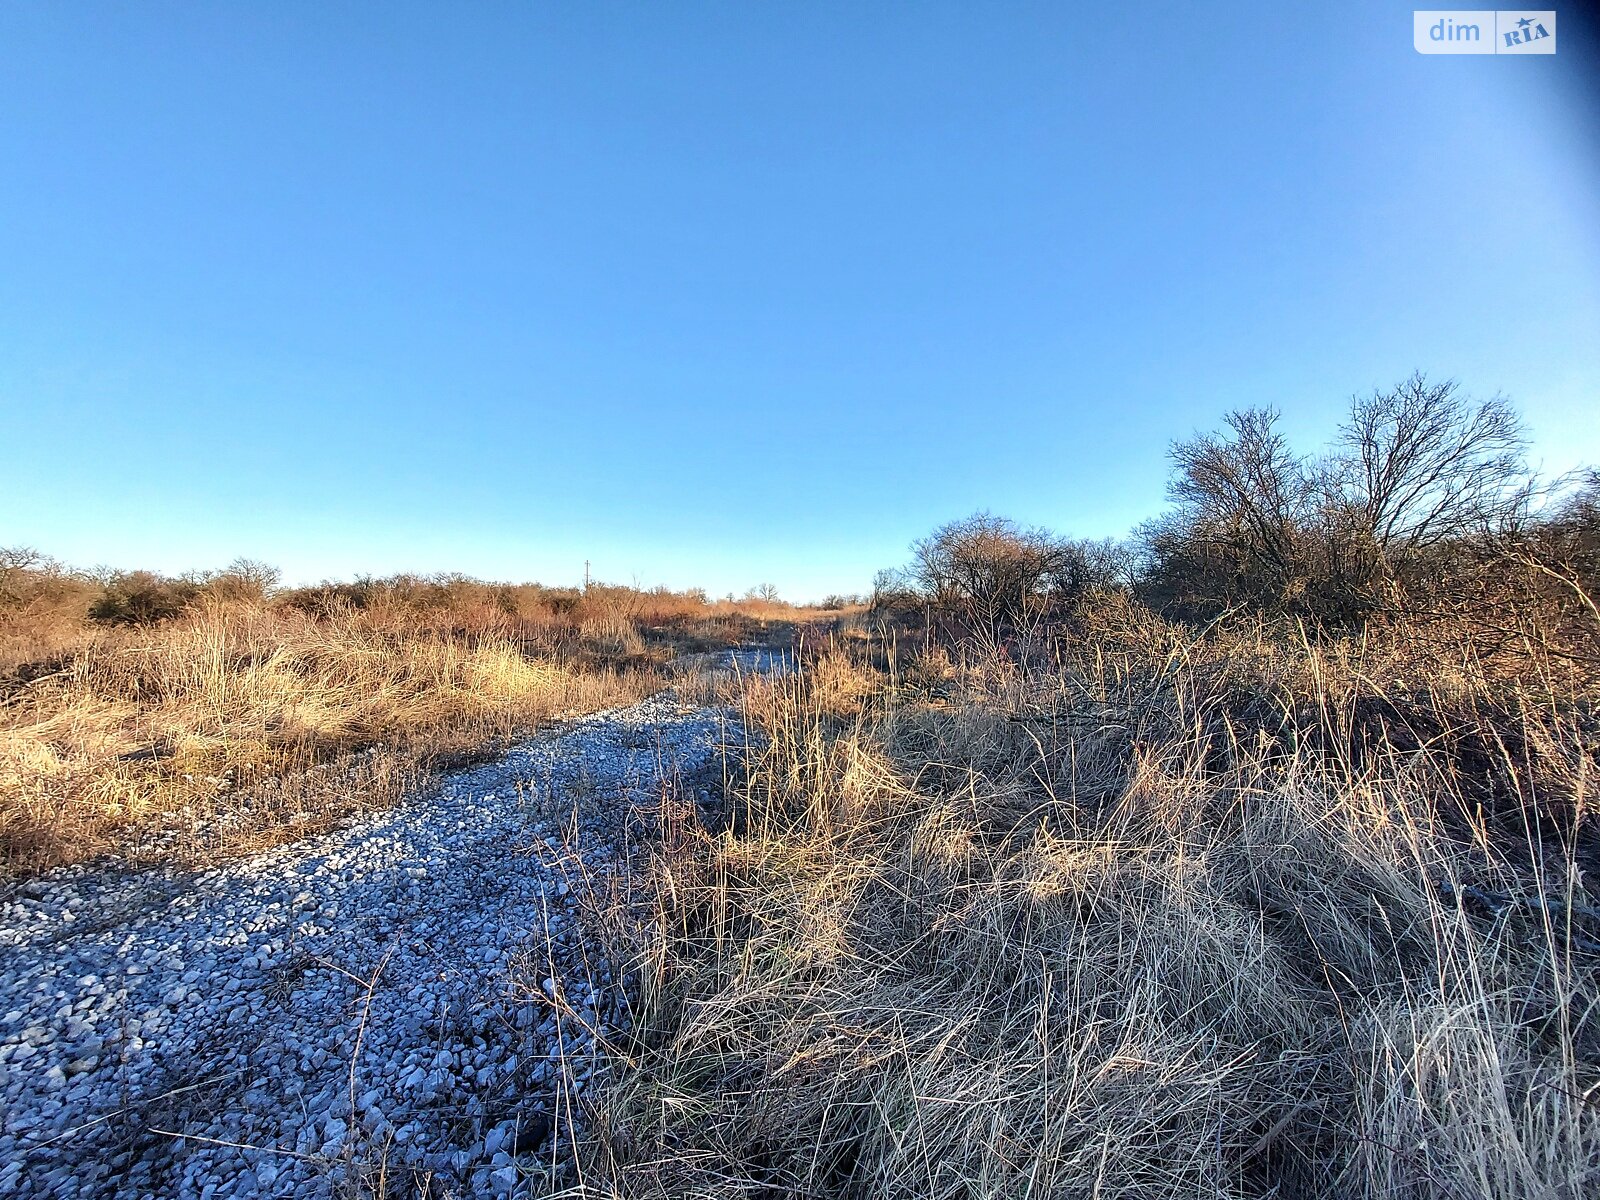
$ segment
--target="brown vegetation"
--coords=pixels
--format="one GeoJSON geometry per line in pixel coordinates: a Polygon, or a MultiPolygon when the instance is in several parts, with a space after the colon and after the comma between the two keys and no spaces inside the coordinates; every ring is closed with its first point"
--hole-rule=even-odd
{"type": "MultiPolygon", "coordinates": [[[[1173,447],[1172,509],[1126,545],[1074,541],[984,514],[941,527],[875,584],[872,607],[800,639],[797,673],[741,681],[750,744],[727,762],[720,814],[686,796],[630,874],[649,885],[598,915],[640,984],[581,1147],[583,1193],[633,1197],[1477,1197],[1579,1200],[1600,1188],[1600,837],[1591,796],[1600,750],[1600,478],[1544,485],[1524,469],[1515,414],[1419,378],[1352,404],[1348,421],[1324,454],[1295,453],[1261,411],[1173,447]]],[[[0,830],[14,866],[80,857],[133,834],[176,827],[203,849],[291,833],[400,790],[408,773],[556,714],[642,693],[671,652],[742,640],[784,610],[758,590],[739,606],[686,595],[400,579],[279,592],[252,563],[206,578],[80,577],[16,557],[0,576],[0,830]]]]}
{"type": "Polygon", "coordinates": [[[1593,477],[1558,504],[1520,465],[1517,422],[1502,403],[1474,404],[1420,378],[1356,403],[1335,447],[1317,458],[1292,453],[1264,412],[1174,447],[1173,510],[1128,548],[1086,545],[980,513],[915,544],[911,568],[879,577],[871,617],[789,678],[753,681],[743,700],[754,735],[712,830],[686,805],[653,862],[653,919],[617,922],[618,951],[640,965],[643,1009],[614,1054],[584,1166],[589,1188],[614,1196],[998,1199],[1006,1197],[1590,1197],[1600,1186],[1600,839],[1591,794],[1600,758],[1600,525],[1593,477]]]}
{"type": "Polygon", "coordinates": [[[620,941],[645,970],[644,1006],[632,1037],[618,1045],[585,1168],[589,1185],[613,1196],[1013,1197],[1583,1197],[1600,1181],[1600,869],[1589,790],[1600,742],[1591,693],[1529,658],[1516,678],[1392,633],[1309,641],[1256,620],[1198,631],[1171,624],[1134,601],[1100,596],[1077,613],[1069,634],[1020,656],[894,639],[886,628],[860,633],[794,677],[752,684],[746,710],[761,734],[729,796],[737,817],[714,835],[685,814],[657,856],[654,921],[620,941]]]}
{"type": "Polygon", "coordinates": [[[1541,487],[1523,460],[1524,438],[1518,416],[1503,399],[1473,402],[1451,381],[1435,384],[1416,374],[1388,391],[1352,399],[1347,419],[1323,454],[1297,454],[1276,429],[1277,413],[1260,409],[1230,414],[1223,434],[1203,434],[1173,445],[1170,493],[1175,508],[1145,530],[1145,591],[1164,607],[1193,616],[1237,605],[1288,614],[1319,624],[1347,625],[1392,608],[1398,595],[1438,594],[1440,583],[1460,576],[1455,559],[1537,524],[1541,487]]]}
{"type": "Polygon", "coordinates": [[[362,810],[391,803],[438,766],[487,751],[546,721],[639,698],[664,684],[659,669],[681,650],[704,650],[757,637],[792,610],[771,601],[710,604],[702,596],[596,585],[586,591],[407,577],[277,591],[273,572],[245,562],[213,575],[171,579],[144,572],[83,576],[22,550],[0,560],[0,871],[26,871],[115,851],[125,856],[198,860],[306,835],[362,810]]]}

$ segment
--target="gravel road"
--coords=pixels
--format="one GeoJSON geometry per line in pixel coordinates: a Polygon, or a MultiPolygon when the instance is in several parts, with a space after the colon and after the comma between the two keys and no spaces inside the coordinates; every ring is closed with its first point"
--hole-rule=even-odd
{"type": "Polygon", "coordinates": [[[667,781],[716,770],[716,747],[738,734],[730,710],[683,705],[671,690],[636,705],[583,718],[456,776],[404,805],[336,832],[195,875],[68,870],[28,883],[0,906],[0,1197],[316,1197],[371,1194],[381,1170],[391,1195],[466,1196],[537,1195],[564,1170],[598,1031],[626,1020],[626,981],[581,936],[579,897],[626,869],[629,823],[647,825],[667,781]]]}

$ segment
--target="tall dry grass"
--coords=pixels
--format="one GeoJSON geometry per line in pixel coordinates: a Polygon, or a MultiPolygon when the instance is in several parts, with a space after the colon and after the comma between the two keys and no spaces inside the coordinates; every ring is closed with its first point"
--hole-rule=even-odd
{"type": "Polygon", "coordinates": [[[1589,794],[1597,727],[1585,695],[1474,674],[1472,665],[1359,642],[1318,646],[1256,628],[1195,635],[1130,609],[1030,665],[895,653],[882,642],[813,659],[798,676],[752,683],[745,702],[756,736],[728,799],[734,820],[713,835],[683,812],[654,862],[653,921],[617,946],[639,964],[643,993],[633,1032],[615,1046],[582,1176],[590,1195],[724,1197],[1530,1197],[1576,1200],[1600,1190],[1600,945],[1589,794]]]}
{"type": "Polygon", "coordinates": [[[457,576],[401,576],[274,591],[272,569],[242,560],[224,571],[173,578],[142,572],[77,573],[30,550],[0,550],[0,873],[24,872],[113,852],[138,858],[199,860],[321,830],[356,812],[394,802],[441,765],[494,750],[507,739],[553,719],[637,699],[665,684],[663,669],[679,655],[777,636],[800,614],[791,606],[765,601],[711,602],[700,593],[595,585],[585,590],[488,583],[457,576]]]}
{"type": "Polygon", "coordinates": [[[378,622],[356,611],[316,617],[289,608],[207,603],[176,620],[148,629],[102,631],[82,639],[53,671],[13,686],[0,713],[0,860],[10,870],[27,870],[108,852],[183,857],[254,848],[279,838],[303,836],[363,809],[390,803],[435,766],[488,748],[553,718],[637,699],[660,685],[650,668],[612,669],[535,657],[503,633],[458,634],[378,622]]]}

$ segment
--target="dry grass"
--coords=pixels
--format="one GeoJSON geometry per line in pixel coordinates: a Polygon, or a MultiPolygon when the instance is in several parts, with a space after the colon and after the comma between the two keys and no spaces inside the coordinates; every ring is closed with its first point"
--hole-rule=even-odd
{"type": "Polygon", "coordinates": [[[655,865],[655,919],[626,945],[645,978],[644,1005],[632,1037],[617,1046],[583,1175],[593,1193],[635,1197],[1534,1197],[1577,1200],[1600,1189],[1600,935],[1581,865],[1595,866],[1586,786],[1595,758],[1595,723],[1582,697],[1368,645],[1310,646],[1243,630],[1199,638],[1131,610],[1031,666],[892,654],[882,642],[820,658],[797,678],[753,683],[746,709],[766,741],[749,752],[730,831],[712,836],[686,816],[669,830],[655,865]],[[1502,763],[1475,760],[1477,745],[1504,747],[1502,763]]]}
{"type": "Polygon", "coordinates": [[[371,580],[268,594],[233,572],[178,581],[134,573],[99,582],[30,556],[0,566],[0,873],[23,873],[112,853],[137,860],[202,861],[308,835],[413,791],[433,769],[487,753],[546,722],[642,698],[666,683],[663,670],[678,654],[784,635],[797,610],[773,603],[709,603],[695,594],[596,586],[587,592],[489,584],[459,578],[371,580]]]}
{"type": "MultiPolygon", "coordinates": [[[[611,931],[642,981],[632,1030],[612,1047],[609,1086],[596,1095],[581,1171],[587,1193],[631,1197],[1514,1197],[1578,1200],[1600,1189],[1600,847],[1589,798],[1600,739],[1599,688],[1575,666],[1505,651],[1486,657],[1437,628],[1318,643],[1258,624],[1191,631],[1104,597],[1078,617],[1069,638],[983,659],[882,631],[802,646],[800,674],[745,681],[739,698],[755,736],[732,773],[724,832],[702,829],[689,802],[672,811],[653,860],[633,866],[652,883],[611,931]]],[[[19,592],[0,631],[0,842],[11,870],[79,859],[110,849],[194,860],[292,838],[404,793],[426,771],[554,717],[643,696],[675,653],[752,639],[782,615],[612,588],[585,596],[448,581],[398,581],[250,602],[200,591],[178,617],[147,626],[86,625],[70,592],[19,592]]]]}
{"type": "Polygon", "coordinates": [[[78,645],[59,669],[15,688],[0,713],[0,849],[13,871],[78,860],[113,849],[179,857],[253,848],[279,838],[302,836],[360,810],[389,803],[438,763],[488,747],[553,718],[637,699],[659,686],[649,669],[605,670],[528,657],[517,643],[501,635],[454,636],[426,630],[401,633],[375,626],[357,613],[320,620],[292,610],[210,605],[158,628],[95,636],[78,645]]]}

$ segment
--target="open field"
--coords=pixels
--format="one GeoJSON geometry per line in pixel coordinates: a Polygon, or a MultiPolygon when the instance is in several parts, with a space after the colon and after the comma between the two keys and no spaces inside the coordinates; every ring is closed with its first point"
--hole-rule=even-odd
{"type": "Polygon", "coordinates": [[[24,872],[105,854],[196,862],[306,836],[417,789],[432,769],[480,756],[552,720],[640,699],[665,685],[661,669],[679,653],[786,636],[789,607],[760,601],[712,604],[698,597],[598,587],[586,594],[446,581],[399,579],[267,595],[235,572],[196,585],[137,576],[101,586],[56,568],[12,565],[3,583],[9,602],[0,607],[0,870],[24,872]]]}
{"type": "Polygon", "coordinates": [[[796,3],[44,2],[0,7],[0,1200],[1600,1200],[1600,7],[1405,13],[1393,3],[796,3]]]}
{"type": "Polygon", "coordinates": [[[581,592],[412,577],[286,590],[249,562],[207,577],[81,576],[13,554],[3,590],[0,833],[8,873],[0,936],[18,952],[0,972],[9,1146],[45,1168],[0,1175],[29,1196],[106,1196],[126,1171],[146,1193],[278,1195],[923,1198],[1588,1198],[1600,1187],[1600,567],[1600,476],[1541,481],[1524,466],[1514,412],[1417,377],[1362,398],[1329,449],[1296,455],[1261,411],[1173,446],[1172,508],[1122,543],[1076,540],[980,512],[936,529],[861,602],[807,608],[597,586],[581,592]],[[171,1054],[200,1058],[249,1086],[170,1104],[201,1084],[165,1070],[171,1054]]]}

